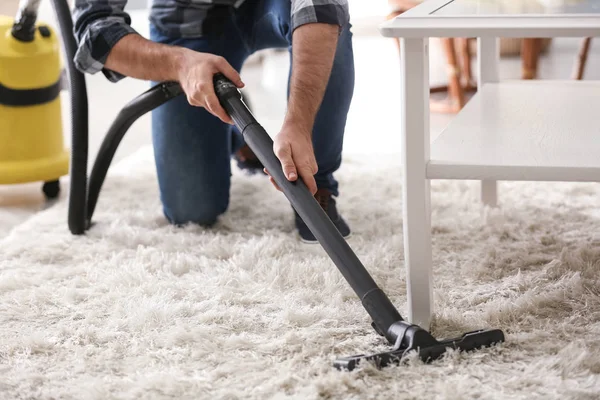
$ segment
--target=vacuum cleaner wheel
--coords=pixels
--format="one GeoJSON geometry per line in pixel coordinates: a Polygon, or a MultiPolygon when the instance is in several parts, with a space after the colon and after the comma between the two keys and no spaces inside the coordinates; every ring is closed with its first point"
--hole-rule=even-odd
{"type": "Polygon", "coordinates": [[[44,183],[42,189],[42,190],[45,195],[47,199],[53,199],[57,198],[60,192],[60,184],[59,180],[55,180],[53,181],[49,181],[44,183]]]}

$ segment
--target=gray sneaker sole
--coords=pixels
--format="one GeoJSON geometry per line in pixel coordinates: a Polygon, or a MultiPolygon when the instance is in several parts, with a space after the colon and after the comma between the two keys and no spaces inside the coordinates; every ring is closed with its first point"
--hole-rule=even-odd
{"type": "MultiPolygon", "coordinates": [[[[314,245],[315,244],[319,244],[318,240],[314,240],[314,241],[303,239],[298,233],[297,235],[298,237],[302,243],[314,245]]],[[[352,237],[352,232],[345,236],[344,235],[344,239],[346,239],[346,240],[351,237],[352,237]]]]}

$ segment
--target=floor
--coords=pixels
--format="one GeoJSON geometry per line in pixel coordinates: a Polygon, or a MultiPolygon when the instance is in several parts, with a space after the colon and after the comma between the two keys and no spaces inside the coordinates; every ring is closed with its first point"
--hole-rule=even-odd
{"type": "MultiPolygon", "coordinates": [[[[503,182],[501,188],[502,207],[486,211],[476,199],[479,187],[477,181],[432,181],[432,214],[435,320],[431,333],[439,339],[454,337],[476,329],[501,328],[507,337],[504,345],[467,354],[448,353],[446,358],[429,365],[414,362],[380,371],[368,367],[345,375],[330,368],[334,358],[390,350],[384,339],[376,335],[360,302],[320,246],[305,245],[297,239],[289,203],[260,176],[248,177],[234,169],[230,208],[213,230],[192,225],[181,229],[170,226],[162,215],[149,146],[112,171],[103,188],[92,229],[82,236],[71,235],[65,227],[66,202],[31,217],[0,241],[0,398],[15,399],[317,399],[479,400],[496,399],[592,400],[600,398],[600,215],[598,208],[600,185],[587,183],[503,182]]],[[[401,314],[406,316],[406,275],[403,258],[402,202],[401,161],[393,155],[375,154],[368,156],[349,155],[337,176],[345,193],[338,203],[354,232],[348,243],[401,314]]]]}
{"type": "MultiPolygon", "coordinates": [[[[354,39],[356,75],[355,93],[348,118],[344,153],[349,154],[373,151],[399,153],[400,140],[397,117],[400,106],[400,93],[397,89],[400,84],[399,61],[394,42],[378,35],[372,9],[357,6],[354,39]],[[387,80],[387,90],[381,90],[381,86],[372,84],[373,76],[387,80]]],[[[289,62],[287,53],[269,54],[262,66],[251,60],[243,67],[242,74],[257,117],[271,135],[276,133],[285,111],[285,85],[289,62]]],[[[90,165],[112,119],[128,101],[148,88],[147,82],[131,79],[126,79],[116,84],[108,82],[101,74],[87,77],[90,114],[90,165]]],[[[38,183],[0,187],[0,237],[25,218],[46,206],[38,183]]],[[[561,39],[553,41],[548,53],[542,57],[540,65],[540,79],[569,79],[580,39],[561,39]]],[[[115,163],[151,142],[149,115],[143,117],[133,126],[121,145],[115,157],[115,163]]],[[[431,84],[445,82],[445,67],[437,41],[432,38],[431,51],[431,84]]],[[[520,78],[520,58],[504,58],[501,63],[501,79],[520,78]]],[[[600,79],[600,51],[594,51],[595,42],[588,61],[586,79],[600,79]]],[[[448,115],[431,114],[432,139],[441,131],[452,117],[448,115]]],[[[147,35],[146,11],[131,11],[133,26],[143,35],[147,35]]],[[[68,93],[62,92],[66,147],[70,144],[68,93]]],[[[42,2],[39,19],[55,25],[49,2],[42,2]]],[[[3,2],[0,12],[8,13],[7,3],[3,2]]]]}
{"type": "MultiPolygon", "coordinates": [[[[600,259],[598,184],[505,182],[501,191],[508,207],[483,213],[478,202],[466,201],[477,196],[478,183],[437,180],[432,183],[432,204],[437,318],[432,333],[441,338],[478,328],[503,328],[508,338],[504,346],[467,355],[452,353],[442,362],[375,371],[368,368],[353,375],[339,375],[329,366],[332,357],[383,350],[383,341],[374,336],[361,305],[318,247],[310,249],[291,238],[294,233],[289,206],[265,181],[234,174],[233,205],[217,233],[191,227],[183,233],[166,224],[161,215],[150,155],[143,152],[127,157],[151,141],[147,116],[135,124],[117,153],[117,160],[137,158],[138,165],[127,163],[125,173],[107,181],[97,224],[85,237],[74,237],[67,232],[65,202],[24,221],[44,206],[37,184],[0,187],[0,305],[0,351],[6,362],[0,364],[0,391],[10,398],[186,398],[191,393],[206,393],[212,398],[271,398],[274,392],[294,398],[402,398],[479,399],[490,398],[597,399],[600,392],[600,286],[597,273],[600,259]]],[[[346,161],[338,176],[349,189],[340,201],[354,231],[351,245],[396,305],[405,305],[402,243],[400,183],[388,178],[399,172],[398,111],[400,104],[398,58],[392,42],[372,34],[369,26],[356,28],[355,44],[357,79],[345,143],[346,161]],[[373,76],[390,82],[384,92],[371,85],[373,76]],[[355,157],[364,152],[388,156],[355,157]]],[[[243,71],[257,116],[271,134],[276,134],[284,109],[287,56],[271,57],[263,70],[248,64],[243,71]]],[[[94,155],[111,120],[125,103],[148,87],[146,83],[128,79],[113,85],[100,75],[87,77],[90,100],[90,155],[94,155]]],[[[568,79],[579,40],[559,39],[541,61],[541,79],[568,79]]],[[[432,46],[432,83],[441,82],[445,74],[438,47],[432,46]]],[[[519,78],[519,59],[502,60],[501,78],[519,78]]],[[[586,79],[600,79],[600,52],[592,53],[586,79]]],[[[432,114],[433,137],[452,117],[432,114]]],[[[134,15],[134,25],[144,31],[144,15],[134,15]]]]}

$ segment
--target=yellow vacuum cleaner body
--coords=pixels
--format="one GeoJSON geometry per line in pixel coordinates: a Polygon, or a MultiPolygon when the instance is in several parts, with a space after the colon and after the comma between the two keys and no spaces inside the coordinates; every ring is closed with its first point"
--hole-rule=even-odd
{"type": "Polygon", "coordinates": [[[0,16],[0,184],[13,184],[40,181],[57,183],[58,179],[68,173],[69,163],[69,153],[64,146],[60,93],[61,87],[60,39],[51,27],[42,24],[36,27],[33,40],[29,41],[18,40],[10,33],[14,23],[12,18],[0,16]]]}

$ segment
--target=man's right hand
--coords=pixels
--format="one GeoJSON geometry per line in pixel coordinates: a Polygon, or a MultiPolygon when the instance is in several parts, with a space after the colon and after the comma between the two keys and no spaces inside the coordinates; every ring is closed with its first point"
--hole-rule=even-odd
{"type": "Polygon", "coordinates": [[[245,87],[237,71],[222,57],[207,53],[198,52],[182,47],[153,42],[137,34],[131,34],[125,36],[114,45],[108,56],[105,64],[106,68],[136,79],[156,81],[175,81],[179,82],[191,105],[202,107],[226,123],[233,124],[232,120],[221,106],[214,91],[213,76],[220,72],[233,82],[239,88],[245,87]]]}
{"type": "Polygon", "coordinates": [[[189,104],[196,106],[203,107],[208,111],[226,123],[233,124],[232,120],[225,110],[221,106],[214,90],[213,78],[215,74],[220,72],[235,84],[239,88],[245,87],[238,72],[222,57],[207,53],[202,53],[184,49],[183,55],[179,64],[178,79],[187,97],[189,104]]]}

